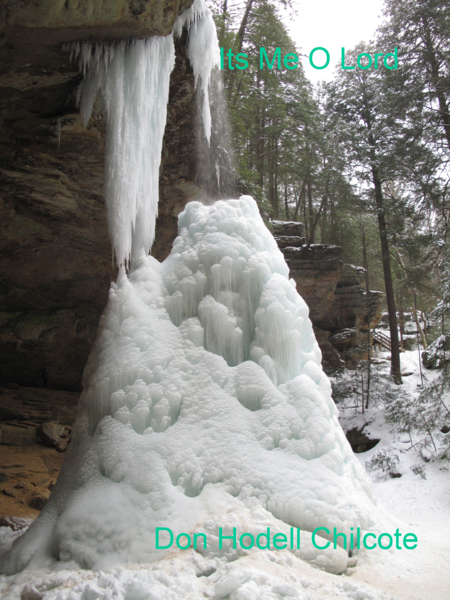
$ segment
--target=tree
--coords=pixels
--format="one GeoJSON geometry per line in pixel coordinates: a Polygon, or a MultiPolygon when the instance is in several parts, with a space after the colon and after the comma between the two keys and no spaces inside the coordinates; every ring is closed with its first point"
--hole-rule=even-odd
{"type": "MultiPolygon", "coordinates": [[[[397,124],[392,122],[383,87],[384,81],[379,71],[355,69],[351,71],[341,70],[334,84],[329,87],[329,110],[334,112],[337,119],[346,126],[346,139],[349,156],[354,168],[354,174],[366,188],[367,195],[377,215],[387,304],[388,308],[391,340],[391,371],[395,381],[401,383],[401,372],[397,321],[394,290],[390,258],[389,240],[383,188],[384,182],[398,178],[399,162],[394,160],[394,152],[398,135],[397,124]]],[[[351,60],[356,64],[356,57],[362,52],[369,52],[373,55],[373,49],[360,46],[350,53],[351,60]]]]}
{"type": "Polygon", "coordinates": [[[445,325],[445,321],[447,317],[450,317],[450,249],[447,245],[444,252],[444,260],[442,264],[441,281],[441,299],[433,311],[433,315],[436,320],[442,324],[442,332],[444,335],[445,325]]]}
{"type": "Polygon", "coordinates": [[[421,124],[427,127],[431,137],[441,150],[445,150],[448,158],[450,154],[450,114],[449,110],[450,88],[450,6],[448,0],[385,0],[385,22],[381,29],[381,37],[382,47],[398,47],[400,68],[390,73],[389,80],[397,95],[396,101],[411,111],[422,114],[421,124]]]}

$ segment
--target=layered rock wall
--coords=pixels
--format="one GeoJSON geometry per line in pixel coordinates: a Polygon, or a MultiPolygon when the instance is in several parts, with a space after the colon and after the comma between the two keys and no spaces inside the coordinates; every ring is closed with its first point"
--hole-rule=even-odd
{"type": "Polygon", "coordinates": [[[342,249],[337,246],[322,244],[305,245],[302,223],[274,221],[272,225],[274,235],[290,269],[290,275],[295,281],[299,292],[308,304],[315,334],[322,352],[324,366],[330,370],[345,367],[353,368],[362,359],[367,357],[367,342],[371,342],[369,329],[375,328],[381,318],[380,308],[384,293],[370,290],[367,295],[363,285],[365,272],[363,268],[343,263],[341,256],[342,249]]]}
{"type": "Polygon", "coordinates": [[[370,331],[374,329],[382,318],[381,305],[384,296],[383,292],[369,290],[367,294],[363,287],[364,283],[365,272],[362,267],[346,264],[342,271],[341,278],[336,288],[333,302],[325,318],[319,325],[330,332],[329,341],[339,352],[348,367],[352,368],[362,359],[367,359],[368,351],[372,342],[372,337],[370,331]]]}
{"type": "MultiPolygon", "coordinates": [[[[78,67],[61,48],[63,43],[78,40],[107,41],[169,33],[177,16],[191,1],[114,1],[99,3],[89,0],[70,2],[47,0],[39,3],[23,0],[0,2],[0,350],[1,362],[0,381],[30,386],[43,385],[43,370],[47,368],[50,387],[73,390],[80,389],[82,373],[94,339],[99,318],[106,304],[110,282],[115,277],[102,194],[104,161],[105,123],[100,104],[96,104],[90,123],[86,129],[82,125],[76,102],[76,91],[81,78],[78,67]]],[[[193,182],[196,140],[193,134],[195,95],[192,71],[185,55],[185,37],[177,41],[176,65],[171,79],[170,98],[161,172],[161,203],[154,254],[160,259],[167,255],[176,234],[176,217],[188,200],[204,198],[205,193],[193,182]]]]}

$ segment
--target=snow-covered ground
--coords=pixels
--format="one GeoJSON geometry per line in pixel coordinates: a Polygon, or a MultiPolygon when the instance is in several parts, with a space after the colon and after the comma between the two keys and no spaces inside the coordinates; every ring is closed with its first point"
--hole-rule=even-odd
{"type": "MultiPolygon", "coordinates": [[[[450,555],[450,485],[448,462],[430,459],[427,463],[417,450],[417,446],[411,447],[410,435],[400,435],[384,420],[383,411],[374,407],[362,414],[344,403],[339,405],[343,428],[361,427],[367,423],[365,432],[381,440],[372,450],[356,455],[364,466],[383,447],[400,458],[395,470],[402,476],[391,479],[376,471],[370,473],[379,505],[391,514],[387,518],[392,534],[398,526],[402,533],[414,533],[419,540],[415,550],[364,550],[359,553],[357,565],[348,569],[344,575],[332,575],[311,566],[287,550],[277,551],[258,550],[245,552],[231,563],[221,558],[207,558],[192,549],[185,551],[176,550],[161,560],[150,564],[128,565],[104,571],[77,570],[51,571],[42,569],[26,571],[16,576],[0,578],[0,594],[3,599],[39,600],[134,600],[197,599],[204,598],[238,600],[297,598],[304,600],[342,598],[361,600],[447,600],[450,596],[450,571],[447,566],[450,555]],[[413,472],[413,466],[423,467],[413,472]]],[[[414,373],[404,378],[403,392],[416,398],[421,390],[417,350],[402,354],[402,373],[414,373]]],[[[16,535],[6,528],[0,528],[0,544],[8,545],[16,535]]],[[[388,377],[389,362],[378,364],[379,375],[388,377]]],[[[262,522],[270,517],[261,509],[257,516],[262,522]]],[[[424,370],[425,378],[431,381],[437,373],[424,370]]],[[[386,360],[387,354],[377,354],[378,361],[386,360]]],[[[413,437],[413,444],[421,440],[413,437]]]]}
{"type": "MultiPolygon", "coordinates": [[[[418,538],[418,547],[406,556],[394,553],[388,561],[376,563],[373,554],[368,555],[366,560],[360,560],[352,577],[385,590],[400,598],[444,600],[450,598],[450,571],[448,567],[450,556],[450,465],[447,461],[433,460],[426,450],[422,451],[425,461],[418,450],[424,436],[412,436],[412,444],[408,434],[398,434],[391,424],[386,423],[383,411],[373,407],[363,414],[359,411],[339,405],[341,423],[345,429],[360,428],[369,423],[364,430],[370,437],[381,440],[372,450],[355,455],[363,465],[371,460],[377,451],[384,449],[400,458],[395,471],[402,477],[392,478],[375,471],[370,474],[378,501],[391,515],[400,528],[416,534],[418,538]],[[410,468],[415,468],[415,474],[410,468]]],[[[418,350],[401,353],[402,374],[412,373],[403,377],[402,390],[405,396],[417,399],[422,388],[418,350]]],[[[381,376],[388,377],[390,367],[388,351],[376,354],[377,367],[381,376]]],[[[422,366],[424,382],[432,382],[439,372],[427,370],[422,366]]]]}

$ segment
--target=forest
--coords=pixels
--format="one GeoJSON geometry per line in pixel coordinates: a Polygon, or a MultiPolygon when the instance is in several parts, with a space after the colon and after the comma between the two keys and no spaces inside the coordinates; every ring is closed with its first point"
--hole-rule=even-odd
{"type": "MultiPolygon", "coordinates": [[[[304,223],[307,245],[320,243],[342,246],[344,260],[367,268],[367,288],[384,290],[392,343],[392,373],[401,382],[399,353],[394,349],[401,348],[402,313],[412,312],[417,321],[423,347],[447,332],[446,315],[449,311],[449,239],[450,196],[449,179],[450,137],[450,15],[448,3],[443,1],[386,0],[383,18],[373,41],[346,50],[346,65],[355,65],[357,56],[367,53],[356,72],[336,66],[333,81],[312,85],[300,65],[298,69],[259,68],[259,50],[264,47],[271,58],[279,47],[283,56],[289,53],[301,55],[304,49],[296,47],[285,26],[296,4],[282,1],[255,0],[239,1],[226,0],[212,3],[220,47],[250,56],[248,68],[222,70],[230,115],[236,182],[239,192],[254,195],[267,218],[304,223]],[[369,57],[386,49],[398,48],[398,69],[369,66],[369,57]],[[434,327],[428,336],[420,321],[432,316],[434,327]]],[[[439,341],[444,352],[449,339],[439,341]]]]}

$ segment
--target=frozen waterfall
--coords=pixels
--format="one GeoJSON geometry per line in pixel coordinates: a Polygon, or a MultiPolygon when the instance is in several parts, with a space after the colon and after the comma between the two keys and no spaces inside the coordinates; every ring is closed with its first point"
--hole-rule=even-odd
{"type": "MultiPolygon", "coordinates": [[[[211,544],[198,551],[211,560],[233,561],[247,551],[217,544],[218,530],[260,533],[268,525],[275,532],[288,532],[290,525],[309,532],[320,525],[349,534],[351,527],[378,530],[378,519],[369,481],[351,449],[338,422],[329,381],[321,367],[321,356],[305,304],[289,277],[288,268],[253,199],[247,196],[206,206],[193,201],[179,216],[179,233],[169,257],[162,263],[147,255],[153,239],[158,197],[158,174],[173,53],[172,36],[107,47],[77,46],[87,73],[82,93],[82,113],[87,121],[98,89],[103,97],[108,120],[105,194],[114,253],[121,266],[117,282],[111,285],[109,298],[85,372],[78,416],[63,467],[47,505],[25,535],[18,539],[1,565],[5,574],[42,566],[104,568],[117,563],[135,563],[159,560],[166,552],[155,548],[156,527],[166,527],[177,533],[208,532],[211,544]],[[131,255],[133,269],[124,269],[131,255]]],[[[189,53],[207,101],[209,74],[218,54],[212,18],[198,1],[177,23],[176,31],[185,24],[191,27],[189,53]]],[[[318,550],[302,535],[301,549],[291,549],[298,557],[337,574],[346,569],[348,555],[342,549],[318,550]]],[[[205,100],[204,128],[211,127],[205,100]]]]}
{"type": "MultiPolygon", "coordinates": [[[[174,65],[174,52],[173,35],[156,37],[111,45],[106,44],[76,43],[68,46],[72,57],[79,60],[85,76],[79,89],[80,111],[85,126],[89,121],[99,91],[107,117],[104,193],[107,207],[108,226],[117,263],[124,265],[138,258],[141,252],[148,253],[154,241],[155,223],[158,212],[159,182],[159,171],[163,138],[166,122],[170,75],[174,65]]],[[[211,116],[209,102],[209,85],[212,69],[219,65],[220,58],[214,22],[203,0],[195,0],[194,5],[179,16],[174,28],[175,35],[180,35],[184,26],[190,31],[187,53],[193,67],[196,85],[200,85],[202,96],[202,114],[205,136],[209,142],[211,131],[211,116]]]]}

